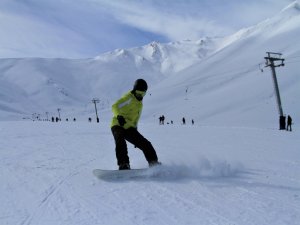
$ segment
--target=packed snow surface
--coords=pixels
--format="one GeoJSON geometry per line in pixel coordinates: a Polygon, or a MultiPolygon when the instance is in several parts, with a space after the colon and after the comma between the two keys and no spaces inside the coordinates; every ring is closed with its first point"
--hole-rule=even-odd
{"type": "MultiPolygon", "coordinates": [[[[97,225],[103,224],[118,225],[147,224],[260,225],[300,225],[300,133],[299,118],[300,78],[299,74],[300,50],[300,18],[299,3],[295,1],[275,16],[252,27],[243,29],[230,36],[222,38],[206,38],[196,41],[187,40],[164,44],[153,42],[147,45],[130,49],[117,49],[90,59],[0,58],[0,66],[0,224],[7,225],[97,225]],[[130,90],[136,78],[144,78],[150,86],[143,101],[144,106],[138,130],[152,142],[163,166],[149,169],[142,179],[98,180],[91,172],[95,169],[117,169],[113,139],[109,127],[112,103],[124,93],[130,90]],[[284,114],[293,116],[293,132],[278,130],[279,119],[270,68],[264,68],[266,51],[279,52],[285,60],[285,66],[276,68],[284,114]],[[98,109],[100,123],[96,124],[93,98],[99,98],[98,109]],[[41,120],[57,116],[60,111],[62,122],[56,123],[41,120]],[[166,118],[165,125],[158,125],[158,119],[163,114],[166,118]],[[184,116],[187,125],[180,124],[184,116]],[[92,117],[92,123],[88,123],[88,117],[92,117]],[[192,118],[196,124],[191,125],[192,118]]],[[[144,168],[148,166],[141,151],[128,144],[131,168],[144,168]]]]}
{"type": "MultiPolygon", "coordinates": [[[[210,224],[231,225],[236,224],[251,225],[255,224],[266,225],[295,225],[300,223],[300,150],[299,127],[296,127],[294,132],[280,131],[275,128],[258,128],[191,125],[164,125],[141,123],[140,132],[151,141],[156,149],[163,166],[151,169],[144,178],[107,181],[98,180],[92,173],[94,168],[117,169],[113,140],[108,124],[100,124],[84,122],[63,122],[59,123],[43,122],[0,122],[0,160],[1,174],[0,199],[1,203],[0,214],[0,224],[44,225],[65,224],[81,225],[86,224],[129,224],[210,224]]],[[[143,154],[129,144],[129,153],[132,168],[148,167],[143,154]]]]}

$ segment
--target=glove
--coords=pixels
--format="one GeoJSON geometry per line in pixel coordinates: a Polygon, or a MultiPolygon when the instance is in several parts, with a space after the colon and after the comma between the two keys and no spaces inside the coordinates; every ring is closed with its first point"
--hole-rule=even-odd
{"type": "Polygon", "coordinates": [[[124,117],[120,115],[119,116],[118,114],[117,119],[119,123],[119,125],[123,127],[125,125],[126,121],[124,117]]]}

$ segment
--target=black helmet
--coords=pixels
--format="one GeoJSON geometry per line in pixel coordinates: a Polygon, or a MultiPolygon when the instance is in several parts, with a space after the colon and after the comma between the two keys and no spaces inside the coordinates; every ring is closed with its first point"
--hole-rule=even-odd
{"type": "Polygon", "coordinates": [[[148,86],[145,80],[141,79],[137,79],[134,84],[133,90],[146,91],[147,91],[148,87],[148,86]]]}

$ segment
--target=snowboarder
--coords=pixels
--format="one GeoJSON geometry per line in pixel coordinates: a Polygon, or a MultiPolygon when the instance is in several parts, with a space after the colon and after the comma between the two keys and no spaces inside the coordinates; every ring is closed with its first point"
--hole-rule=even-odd
{"type": "Polygon", "coordinates": [[[292,131],[292,125],[291,127],[292,123],[292,119],[290,115],[288,115],[287,120],[287,126],[286,130],[288,131],[292,131]]]}
{"type": "Polygon", "coordinates": [[[147,161],[148,161],[149,167],[159,165],[158,158],[156,152],[151,143],[138,132],[137,127],[139,121],[143,106],[142,102],[143,98],[146,94],[148,86],[145,80],[141,79],[137,79],[134,84],[133,90],[130,91],[124,95],[112,105],[113,118],[111,124],[111,130],[115,140],[116,148],[115,147],[117,162],[120,170],[130,169],[130,163],[128,155],[126,140],[131,143],[138,148],[142,150],[147,161]]]}

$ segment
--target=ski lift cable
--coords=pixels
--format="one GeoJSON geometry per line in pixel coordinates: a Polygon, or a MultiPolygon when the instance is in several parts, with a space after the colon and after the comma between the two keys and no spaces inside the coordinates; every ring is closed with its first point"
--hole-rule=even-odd
{"type": "Polygon", "coordinates": [[[235,69],[223,72],[212,74],[209,75],[204,77],[198,78],[194,80],[190,80],[188,81],[189,83],[191,82],[193,83],[188,86],[193,86],[203,82],[203,80],[207,80],[212,79],[216,77],[221,78],[226,77],[230,77],[230,79],[232,79],[236,78],[241,77],[241,75],[249,74],[250,73],[256,70],[257,70],[257,65],[259,64],[254,64],[252,65],[247,67],[245,66],[239,70],[235,69]]]}
{"type": "Polygon", "coordinates": [[[296,55],[291,57],[287,57],[284,59],[289,59],[300,58],[300,55],[296,55]]]}
{"type": "MultiPolygon", "coordinates": [[[[187,80],[187,82],[191,83],[193,83],[188,86],[193,86],[198,84],[204,81],[205,80],[214,79],[212,78],[216,77],[220,78],[228,76],[229,77],[232,79],[240,76],[248,74],[258,69],[263,72],[263,68],[266,67],[261,65],[265,65],[265,62],[263,61],[258,62],[260,63],[256,63],[249,66],[243,66],[239,67],[239,69],[236,68],[231,70],[221,72],[213,74],[210,74],[204,77],[198,78],[191,80],[187,80]]],[[[300,62],[300,60],[294,60],[292,61],[286,60],[285,63],[293,63],[300,62]]],[[[297,55],[292,57],[288,57],[285,59],[300,58],[300,56],[297,55]]],[[[180,85],[185,85],[186,87],[186,84],[182,84],[180,85]]]]}

